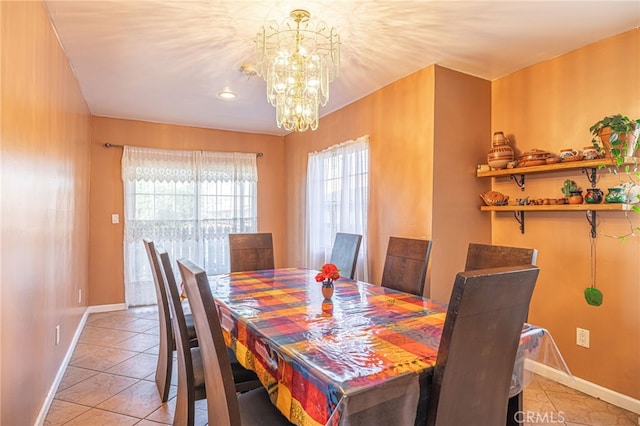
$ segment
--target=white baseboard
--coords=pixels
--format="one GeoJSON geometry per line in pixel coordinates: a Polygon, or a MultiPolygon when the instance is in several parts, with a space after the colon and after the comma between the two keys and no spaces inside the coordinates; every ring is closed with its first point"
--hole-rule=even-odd
{"type": "Polygon", "coordinates": [[[118,303],[120,304],[98,305],[94,306],[90,306],[87,308],[87,312],[90,313],[96,313],[123,310],[127,309],[127,305],[124,303],[118,303]]]}
{"type": "Polygon", "coordinates": [[[42,426],[57,391],[59,385],[63,377],[70,360],[77,345],[79,338],[86,323],[89,313],[107,312],[128,309],[125,303],[120,304],[100,305],[87,307],[79,323],[67,352],[60,366],[37,418],[33,426],[42,426]]]}
{"type": "Polygon", "coordinates": [[[60,366],[52,384],[34,424],[36,426],[43,426],[47,414],[52,403],[60,383],[63,377],[69,362],[72,356],[87,319],[89,313],[89,309],[86,309],[78,325],[66,354],[60,366]]]}
{"type": "Polygon", "coordinates": [[[582,392],[591,396],[640,415],[640,401],[631,397],[574,376],[573,378],[560,371],[538,362],[530,360],[525,360],[525,368],[530,371],[541,376],[582,392]]]}

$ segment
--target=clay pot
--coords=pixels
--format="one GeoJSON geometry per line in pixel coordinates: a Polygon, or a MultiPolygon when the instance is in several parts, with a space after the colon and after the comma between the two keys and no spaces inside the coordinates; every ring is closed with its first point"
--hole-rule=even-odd
{"type": "Polygon", "coordinates": [[[504,136],[503,132],[495,132],[492,141],[492,147],[487,156],[488,165],[493,169],[503,169],[507,167],[507,164],[514,160],[514,152],[512,148],[509,144],[509,139],[504,136]]]}
{"type": "Polygon", "coordinates": [[[578,156],[579,152],[578,151],[571,148],[564,148],[566,149],[562,149],[559,155],[560,158],[564,160],[564,159],[568,158],[578,156]]]}
{"type": "Polygon", "coordinates": [[[585,160],[591,160],[599,158],[599,154],[600,155],[598,151],[595,147],[591,145],[592,146],[585,146],[582,153],[584,157],[585,160]]]}
{"type": "MultiPolygon", "coordinates": [[[[621,150],[620,155],[629,157],[634,156],[636,151],[637,141],[640,135],[640,129],[637,129],[629,134],[623,133],[618,134],[618,140],[622,143],[616,147],[621,150]]],[[[606,154],[606,157],[610,157],[611,153],[612,145],[610,141],[611,129],[612,128],[606,127],[599,132],[599,136],[604,146],[606,154]]]]}
{"type": "Polygon", "coordinates": [[[574,191],[570,191],[570,195],[568,198],[568,203],[571,204],[582,204],[583,202],[582,190],[576,190],[574,191]]]}

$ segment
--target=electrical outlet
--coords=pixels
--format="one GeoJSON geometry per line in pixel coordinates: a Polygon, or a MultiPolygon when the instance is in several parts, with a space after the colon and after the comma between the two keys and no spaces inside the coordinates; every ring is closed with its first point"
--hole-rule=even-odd
{"type": "Polygon", "coordinates": [[[118,224],[119,222],[119,214],[112,214],[111,218],[112,224],[118,224]]]}
{"type": "Polygon", "coordinates": [[[576,344],[583,347],[588,348],[590,347],[590,331],[586,329],[578,328],[576,330],[576,344]]]}
{"type": "Polygon", "coordinates": [[[57,325],[55,328],[55,344],[56,346],[59,345],[60,341],[60,325],[57,325]]]}
{"type": "Polygon", "coordinates": [[[78,304],[81,304],[82,302],[82,289],[78,289],[78,304]]]}

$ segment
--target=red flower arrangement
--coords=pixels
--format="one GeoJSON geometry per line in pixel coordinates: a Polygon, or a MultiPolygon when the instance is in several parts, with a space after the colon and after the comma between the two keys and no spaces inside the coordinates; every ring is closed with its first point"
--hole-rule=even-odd
{"type": "Polygon", "coordinates": [[[329,263],[322,266],[321,272],[316,275],[315,280],[318,282],[323,282],[328,281],[330,284],[334,280],[340,279],[339,269],[333,264],[329,263]]]}

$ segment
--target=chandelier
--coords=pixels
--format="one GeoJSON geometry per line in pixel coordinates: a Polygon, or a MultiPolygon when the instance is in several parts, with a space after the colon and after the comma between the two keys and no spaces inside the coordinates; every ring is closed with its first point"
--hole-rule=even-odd
{"type": "Polygon", "coordinates": [[[326,105],[329,97],[329,84],[338,74],[340,58],[340,45],[339,36],[333,27],[329,28],[326,23],[311,19],[309,11],[296,9],[281,24],[271,22],[260,28],[256,38],[257,73],[267,81],[267,99],[276,109],[276,119],[278,127],[291,131],[305,131],[309,128],[316,130],[318,126],[318,107],[326,105]]]}

